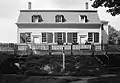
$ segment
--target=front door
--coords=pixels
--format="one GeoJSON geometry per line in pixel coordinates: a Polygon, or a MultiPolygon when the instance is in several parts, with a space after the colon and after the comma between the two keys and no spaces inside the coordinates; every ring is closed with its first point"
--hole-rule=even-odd
{"type": "Polygon", "coordinates": [[[37,44],[41,43],[40,39],[40,35],[33,35],[33,43],[37,44]]]}
{"type": "Polygon", "coordinates": [[[85,44],[87,40],[86,37],[87,39],[87,35],[79,35],[80,37],[80,44],[85,44]]]}

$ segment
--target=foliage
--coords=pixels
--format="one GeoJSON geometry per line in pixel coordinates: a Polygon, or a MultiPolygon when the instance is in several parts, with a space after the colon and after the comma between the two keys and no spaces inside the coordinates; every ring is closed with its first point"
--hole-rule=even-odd
{"type": "Polygon", "coordinates": [[[116,43],[118,36],[118,31],[115,29],[113,29],[115,28],[109,25],[108,27],[109,31],[109,41],[108,39],[109,44],[116,44],[117,42],[116,43]]]}
{"type": "Polygon", "coordinates": [[[120,0],[94,0],[93,5],[92,3],[92,7],[96,8],[101,7],[107,7],[108,8],[107,12],[110,13],[111,13],[112,17],[113,16],[120,14],[120,0]]]}
{"type": "Polygon", "coordinates": [[[113,27],[109,25],[108,27],[109,37],[109,41],[108,39],[109,44],[120,44],[120,31],[117,30],[113,27]]]}

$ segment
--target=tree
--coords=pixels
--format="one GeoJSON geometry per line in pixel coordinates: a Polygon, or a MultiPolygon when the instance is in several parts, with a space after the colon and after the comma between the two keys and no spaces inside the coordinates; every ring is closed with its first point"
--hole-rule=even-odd
{"type": "Polygon", "coordinates": [[[119,35],[117,30],[113,27],[109,25],[108,27],[109,31],[109,39],[108,37],[109,41],[108,39],[109,44],[116,44],[118,41],[118,37],[119,35]]]}
{"type": "MultiPolygon", "coordinates": [[[[107,12],[110,13],[111,13],[112,17],[113,16],[120,14],[120,0],[94,0],[93,5],[92,3],[92,7],[96,8],[100,7],[104,7],[108,8],[107,12]]],[[[92,1],[93,0],[91,0],[91,1],[92,1]]]]}

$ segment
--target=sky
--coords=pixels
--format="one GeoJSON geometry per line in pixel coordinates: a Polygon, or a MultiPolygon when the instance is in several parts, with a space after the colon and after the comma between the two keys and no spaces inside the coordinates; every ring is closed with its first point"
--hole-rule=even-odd
{"type": "MultiPolygon", "coordinates": [[[[89,3],[89,9],[95,9],[91,7],[92,2],[89,0],[0,0],[0,42],[3,43],[9,43],[11,42],[16,43],[17,41],[17,27],[15,23],[16,23],[20,12],[19,11],[19,10],[23,10],[28,8],[28,2],[32,2],[32,9],[37,9],[39,10],[44,9],[48,9],[46,10],[51,9],[74,9],[78,10],[85,9],[85,2],[88,1],[89,3]]],[[[113,17],[115,16],[112,16],[108,13],[106,13],[106,8],[104,8],[100,7],[100,8],[94,10],[98,10],[98,14],[100,19],[103,20],[109,21],[109,24],[115,28],[116,30],[120,30],[119,25],[120,27],[120,15],[113,17]]]]}

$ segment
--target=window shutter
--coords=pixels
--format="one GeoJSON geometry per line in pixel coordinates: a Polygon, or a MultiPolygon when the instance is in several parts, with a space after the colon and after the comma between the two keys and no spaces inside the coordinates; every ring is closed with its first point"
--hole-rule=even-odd
{"type": "Polygon", "coordinates": [[[47,38],[47,43],[53,43],[53,34],[51,33],[47,33],[47,36],[48,40],[47,38]]]}
{"type": "Polygon", "coordinates": [[[94,33],[94,42],[97,43],[99,42],[99,33],[94,33]]]}
{"type": "Polygon", "coordinates": [[[57,33],[54,33],[54,42],[57,43],[57,33]]]}
{"type": "Polygon", "coordinates": [[[66,42],[66,33],[63,33],[63,42],[66,42]]]}
{"type": "Polygon", "coordinates": [[[73,36],[72,33],[67,33],[67,42],[69,43],[73,43],[72,40],[73,40],[73,36]]]}

